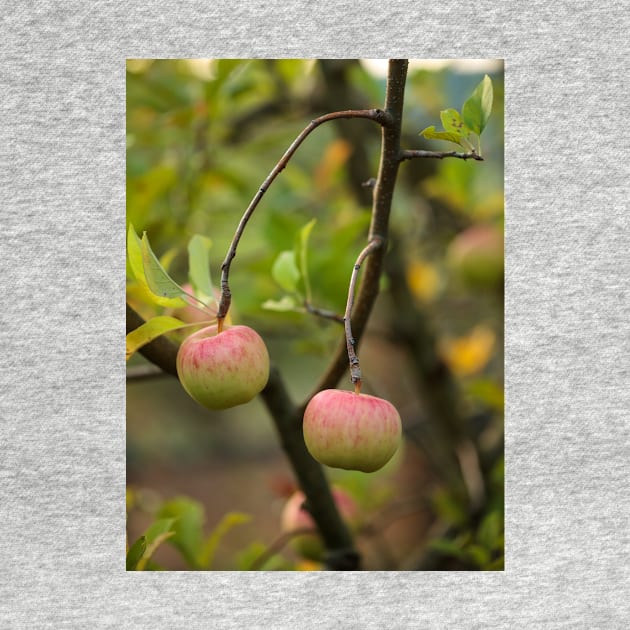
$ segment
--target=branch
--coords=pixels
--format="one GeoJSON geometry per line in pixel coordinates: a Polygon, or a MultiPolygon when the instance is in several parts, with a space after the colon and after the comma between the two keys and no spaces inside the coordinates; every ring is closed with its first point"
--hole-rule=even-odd
{"type": "Polygon", "coordinates": [[[347,303],[344,318],[344,324],[346,339],[346,343],[348,358],[350,366],[351,380],[355,387],[355,393],[360,393],[361,385],[361,374],[359,362],[355,349],[356,341],[352,335],[351,324],[351,315],[354,299],[355,287],[358,273],[365,258],[381,247],[383,243],[380,237],[376,237],[362,250],[358,257],[353,269],[349,286],[347,303]]]}
{"type": "Polygon", "coordinates": [[[402,150],[400,153],[399,160],[402,161],[418,158],[431,158],[442,159],[451,157],[464,160],[472,159],[478,161],[484,161],[484,158],[475,152],[463,153],[454,151],[446,152],[440,152],[421,150],[402,150]]]}
{"type": "MultiPolygon", "coordinates": [[[[379,170],[373,193],[372,219],[368,239],[368,243],[377,238],[383,243],[368,259],[354,309],[351,325],[354,332],[355,345],[359,343],[379,290],[379,282],[385,254],[391,205],[400,159],[400,143],[404,90],[408,64],[407,60],[390,60],[389,65],[385,106],[385,111],[391,120],[390,124],[382,126],[382,140],[379,170]]],[[[347,346],[345,338],[339,345],[326,372],[320,380],[309,398],[320,390],[336,387],[347,366],[347,346]]],[[[302,413],[307,403],[308,399],[301,408],[302,413]]]]}
{"type": "Polygon", "coordinates": [[[368,110],[349,110],[330,113],[312,120],[293,142],[267,177],[248,206],[240,221],[224,261],[221,267],[221,297],[217,314],[219,333],[222,329],[223,321],[228,313],[231,301],[231,293],[229,287],[229,271],[232,260],[235,256],[237,247],[246,225],[263,196],[276,177],[287,165],[289,161],[300,145],[312,131],[322,124],[331,120],[355,118],[363,118],[372,120],[384,127],[390,125],[392,121],[388,113],[379,109],[372,109],[368,110]]]}
{"type": "Polygon", "coordinates": [[[308,300],[305,300],[303,305],[305,310],[309,313],[316,316],[326,319],[334,321],[343,325],[344,323],[344,317],[333,311],[313,306],[308,300]]]}

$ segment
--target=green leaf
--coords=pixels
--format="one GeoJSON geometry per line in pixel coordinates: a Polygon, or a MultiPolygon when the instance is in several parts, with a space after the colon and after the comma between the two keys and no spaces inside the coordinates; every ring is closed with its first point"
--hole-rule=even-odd
{"type": "Polygon", "coordinates": [[[463,137],[469,136],[470,131],[465,124],[457,110],[450,108],[440,112],[440,118],[444,128],[447,132],[451,132],[463,137]]]}
{"type": "Polygon", "coordinates": [[[175,518],[174,528],[175,532],[170,542],[178,549],[191,567],[196,569],[200,568],[199,557],[202,549],[203,539],[202,529],[205,518],[204,508],[201,503],[185,497],[180,497],[164,503],[158,514],[161,518],[168,517],[175,518]]]}
{"type": "Polygon", "coordinates": [[[473,564],[481,568],[487,565],[491,560],[489,552],[481,546],[474,544],[470,544],[472,545],[467,546],[465,551],[468,557],[473,564]]]}
{"type": "Polygon", "coordinates": [[[308,242],[312,231],[316,223],[316,219],[312,219],[300,230],[295,250],[295,255],[304,286],[304,291],[307,299],[310,303],[312,297],[309,277],[307,260],[308,248],[308,242]]]}
{"type": "MultiPolygon", "coordinates": [[[[147,298],[157,305],[172,308],[177,308],[185,305],[184,301],[178,297],[174,298],[161,296],[153,291],[149,284],[145,267],[143,248],[143,243],[136,233],[132,223],[130,223],[127,238],[127,258],[132,275],[136,280],[142,289],[147,298]]],[[[161,268],[160,263],[156,260],[157,265],[161,268]]]]}
{"type": "Polygon", "coordinates": [[[135,570],[146,549],[147,543],[146,536],[143,535],[134,542],[127,553],[126,558],[126,570],[131,571],[135,570]]]}
{"type": "Polygon", "coordinates": [[[434,125],[428,127],[420,132],[420,136],[421,135],[428,139],[433,139],[444,140],[456,143],[456,144],[461,145],[461,141],[462,137],[460,134],[449,131],[436,131],[434,125]]]}
{"type": "Polygon", "coordinates": [[[239,525],[249,522],[252,518],[247,514],[235,512],[230,512],[224,516],[218,524],[212,531],[208,537],[204,545],[199,558],[200,565],[205,568],[209,568],[213,560],[218,546],[221,540],[230,530],[239,525]]]}
{"type": "Polygon", "coordinates": [[[470,97],[463,105],[462,114],[463,119],[467,127],[478,135],[481,135],[486,125],[492,110],[493,96],[492,82],[486,74],[482,81],[478,84],[470,97]]]}
{"type": "Polygon", "coordinates": [[[164,269],[156,256],[152,250],[146,232],[144,232],[142,238],[141,245],[143,266],[147,284],[152,293],[162,298],[168,298],[172,300],[178,298],[177,302],[177,306],[185,306],[186,302],[182,298],[186,295],[182,288],[172,279],[164,269]]]}
{"type": "Polygon", "coordinates": [[[280,300],[274,300],[270,299],[265,301],[262,305],[262,309],[280,312],[298,311],[297,303],[294,298],[290,296],[285,296],[280,300]]]}
{"type": "Polygon", "coordinates": [[[209,299],[214,299],[210,270],[210,265],[208,252],[212,244],[211,240],[206,237],[199,235],[194,235],[189,242],[188,246],[189,262],[189,278],[196,295],[205,302],[209,299]]]}
{"type": "Polygon", "coordinates": [[[128,360],[138,349],[154,340],[156,338],[168,332],[191,325],[169,316],[157,316],[147,321],[126,336],[126,359],[128,360]]]}
{"type": "Polygon", "coordinates": [[[493,511],[486,515],[479,526],[476,537],[479,544],[489,551],[493,551],[502,549],[502,542],[503,520],[499,512],[493,511]]]}
{"type": "Polygon", "coordinates": [[[468,556],[465,550],[461,548],[458,544],[453,541],[446,539],[437,539],[429,542],[428,547],[433,550],[438,552],[443,555],[453,557],[463,561],[468,561],[468,556]]]}
{"type": "Polygon", "coordinates": [[[170,518],[159,520],[152,524],[146,531],[144,535],[146,539],[146,546],[145,550],[137,564],[136,569],[140,571],[145,569],[151,557],[157,548],[166,540],[174,535],[173,526],[175,519],[170,518]]]}
{"type": "Polygon", "coordinates": [[[300,278],[300,272],[297,266],[296,261],[295,252],[291,251],[283,251],[277,257],[272,267],[271,273],[273,278],[285,291],[292,292],[297,292],[297,284],[300,278]]]}

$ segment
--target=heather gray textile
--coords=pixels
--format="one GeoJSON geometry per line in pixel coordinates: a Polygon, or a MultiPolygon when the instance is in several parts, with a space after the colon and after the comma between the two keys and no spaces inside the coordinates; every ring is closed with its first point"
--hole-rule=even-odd
{"type": "Polygon", "coordinates": [[[480,628],[627,628],[629,624],[628,460],[630,441],[628,233],[629,6],[627,2],[440,3],[414,2],[262,2],[60,3],[45,0],[35,3],[3,3],[0,45],[1,130],[0,159],[3,305],[0,344],[3,350],[0,386],[1,450],[0,627],[5,628],[480,628]],[[126,573],[124,567],[125,410],[123,341],[125,178],[125,57],[393,57],[497,57],[506,59],[506,452],[506,571],[494,573],[279,573],[126,573]]]}

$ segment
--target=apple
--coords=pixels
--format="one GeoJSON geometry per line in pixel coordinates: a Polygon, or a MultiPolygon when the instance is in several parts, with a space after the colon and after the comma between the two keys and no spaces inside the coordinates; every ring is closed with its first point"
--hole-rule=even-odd
{"type": "Polygon", "coordinates": [[[467,285],[477,288],[496,288],[502,285],[504,274],[504,240],[502,231],[490,225],[477,225],[463,231],[452,240],[447,250],[447,261],[451,267],[467,285]]]}
{"type": "Polygon", "coordinates": [[[177,372],[181,383],[188,394],[200,404],[209,409],[224,409],[249,402],[266,386],[269,374],[269,356],[264,341],[251,327],[240,325],[224,328],[222,332],[218,333],[217,325],[211,325],[188,336],[181,345],[177,355],[177,372]]]}
{"type": "MultiPolygon", "coordinates": [[[[316,529],[316,525],[309,512],[304,506],[306,498],[302,491],[297,490],[287,501],[283,509],[281,517],[281,529],[283,533],[290,533],[297,530],[316,529]]],[[[294,536],[289,543],[292,549],[301,556],[310,560],[320,561],[324,552],[324,546],[319,534],[315,531],[311,533],[306,533],[294,536]]],[[[353,497],[344,490],[340,488],[333,487],[331,491],[336,505],[342,517],[351,526],[356,525],[359,509],[353,497]]]]}
{"type": "Polygon", "coordinates": [[[317,461],[331,467],[368,472],[373,472],[383,467],[395,453],[400,443],[402,430],[400,417],[395,407],[387,401],[370,395],[341,390],[329,389],[320,392],[313,397],[306,407],[303,424],[304,439],[308,450],[317,461]]]}

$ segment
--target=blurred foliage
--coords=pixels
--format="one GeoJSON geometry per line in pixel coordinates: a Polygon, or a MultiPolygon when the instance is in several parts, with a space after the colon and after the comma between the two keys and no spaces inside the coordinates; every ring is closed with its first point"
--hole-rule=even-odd
{"type": "MultiPolygon", "coordinates": [[[[385,81],[356,60],[137,60],[127,63],[127,222],[150,238],[151,247],[174,280],[182,286],[190,281],[189,242],[202,236],[213,282],[218,283],[220,266],[244,209],[288,146],[313,117],[335,110],[383,106],[385,81]]],[[[500,65],[489,69],[495,103],[483,137],[484,162],[449,160],[414,160],[401,165],[390,224],[405,265],[408,289],[436,335],[436,348],[456,377],[462,404],[483,458],[480,464],[486,483],[486,502],[481,514],[470,515],[436,470],[429,488],[394,486],[395,473],[378,477],[332,471],[330,475],[355,494],[368,515],[403,496],[420,495],[433,520],[449,528],[446,537],[426,534],[416,540],[419,556],[431,549],[461,568],[497,569],[502,567],[503,505],[502,450],[503,420],[503,287],[492,283],[471,285],[453,266],[448,249],[465,231],[480,225],[503,231],[503,74],[500,65]]],[[[364,184],[377,173],[381,130],[371,121],[352,120],[323,125],[311,134],[263,198],[242,239],[229,277],[233,295],[232,318],[254,325],[265,339],[295,398],[308,394],[340,339],[341,329],[336,323],[302,312],[304,296],[316,307],[342,314],[354,260],[364,245],[370,218],[370,190],[364,184]],[[291,297],[291,308],[263,308],[291,297]]],[[[150,466],[151,461],[199,462],[216,454],[259,458],[280,451],[274,434],[259,403],[240,408],[214,423],[187,401],[177,403],[177,419],[166,418],[174,388],[132,385],[128,395],[128,446],[131,483],[137,465],[150,466]]],[[[256,525],[257,516],[235,511],[211,514],[214,529],[204,530],[209,505],[182,498],[165,499],[145,511],[160,526],[147,525],[132,542],[128,555],[128,568],[160,568],[154,558],[164,546],[175,548],[189,568],[212,568],[215,552],[250,519],[256,525]]],[[[408,75],[402,145],[410,149],[453,150],[455,144],[419,137],[420,130],[440,122],[440,111],[452,107],[460,109],[484,74],[458,74],[447,66],[440,70],[414,69],[408,75]]],[[[425,411],[413,388],[409,364],[400,360],[395,343],[387,334],[397,315],[389,304],[386,278],[372,321],[379,345],[378,360],[370,361],[370,333],[364,340],[366,358],[362,363],[368,388],[396,403],[409,429],[425,411]]],[[[243,570],[268,547],[270,541],[250,540],[218,566],[243,570]]],[[[127,299],[145,317],[172,314],[172,308],[149,304],[137,283],[129,276],[127,299]]],[[[264,568],[317,569],[281,555],[271,555],[264,568]]],[[[133,357],[129,370],[142,363],[141,357],[133,357]]],[[[194,264],[197,281],[204,273],[194,264]]]]}

